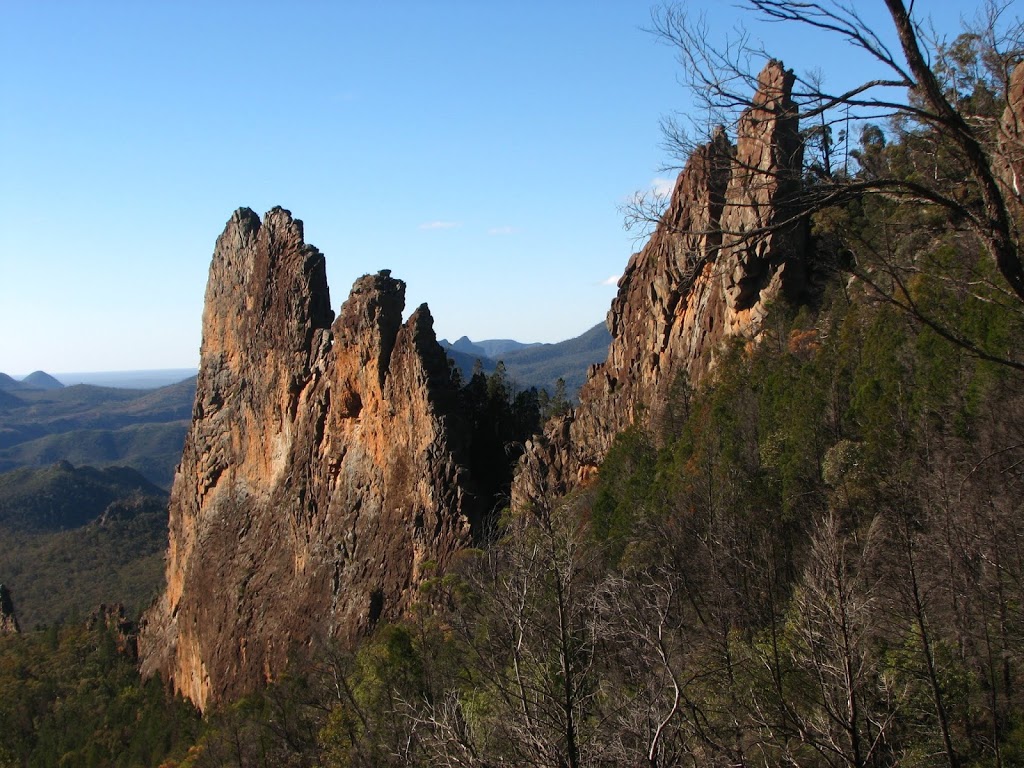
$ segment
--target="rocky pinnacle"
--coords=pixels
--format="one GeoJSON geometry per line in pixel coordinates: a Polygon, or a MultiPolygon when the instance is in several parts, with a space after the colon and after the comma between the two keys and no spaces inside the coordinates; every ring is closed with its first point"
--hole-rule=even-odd
{"type": "Polygon", "coordinates": [[[377,621],[397,617],[413,600],[428,563],[441,565],[468,543],[475,502],[459,453],[459,421],[451,411],[456,398],[444,353],[435,340],[429,309],[423,305],[403,324],[405,285],[385,271],[358,279],[335,319],[331,309],[323,254],[303,241],[302,223],[278,207],[262,218],[245,208],[235,212],[218,240],[210,268],[203,319],[201,359],[193,419],[171,492],[166,591],[145,617],[139,644],[145,674],[159,674],[201,708],[242,695],[279,676],[290,658],[330,641],[349,641],[370,630],[377,621]]]}

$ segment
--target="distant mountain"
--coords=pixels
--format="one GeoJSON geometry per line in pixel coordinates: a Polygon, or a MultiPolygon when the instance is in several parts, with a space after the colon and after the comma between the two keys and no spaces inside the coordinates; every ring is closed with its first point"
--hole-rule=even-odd
{"type": "Polygon", "coordinates": [[[18,391],[27,389],[46,390],[62,389],[64,384],[46,372],[39,370],[30,374],[19,381],[4,373],[0,373],[0,390],[7,391],[18,391]]]}
{"type": "Polygon", "coordinates": [[[132,467],[162,487],[169,488],[191,418],[195,387],[194,378],[157,389],[135,390],[79,385],[50,390],[28,388],[0,389],[0,472],[26,466],[45,466],[59,460],[96,466],[124,465],[132,467]]]}
{"type": "Polygon", "coordinates": [[[453,344],[443,340],[439,343],[446,348],[448,356],[468,379],[479,359],[485,373],[492,374],[498,361],[502,361],[510,378],[519,389],[532,387],[543,388],[553,394],[557,379],[562,378],[570,395],[574,395],[584,382],[589,365],[602,362],[606,359],[611,337],[604,324],[600,323],[578,337],[553,344],[531,343],[527,344],[511,340],[492,340],[473,342],[464,336],[453,344]]]}
{"type": "Polygon", "coordinates": [[[495,339],[476,342],[476,345],[481,348],[488,357],[497,358],[512,352],[520,350],[543,346],[541,342],[524,343],[508,339],[495,339]]]}
{"type": "Polygon", "coordinates": [[[502,357],[509,375],[513,380],[533,386],[543,387],[553,394],[556,380],[561,377],[565,382],[567,393],[573,398],[586,379],[587,371],[591,365],[605,361],[607,357],[611,336],[604,323],[600,323],[578,337],[554,344],[542,344],[508,352],[502,357]]]}
{"type": "Polygon", "coordinates": [[[64,388],[64,384],[52,376],[43,371],[39,370],[32,373],[22,379],[21,384],[23,388],[30,388],[48,390],[60,389],[64,388]]]}
{"type": "Polygon", "coordinates": [[[473,342],[466,336],[462,336],[453,343],[449,342],[445,339],[440,340],[439,343],[446,351],[451,350],[464,355],[483,358],[490,357],[481,345],[473,342]]]}
{"type": "Polygon", "coordinates": [[[473,342],[467,336],[463,336],[453,343],[443,339],[438,342],[447,350],[452,350],[467,355],[483,358],[495,359],[510,352],[543,345],[537,342],[525,343],[509,339],[496,339],[473,342]]]}
{"type": "Polygon", "coordinates": [[[153,389],[167,386],[196,377],[197,368],[186,368],[184,369],[158,369],[127,371],[85,372],[60,372],[53,374],[67,386],[78,384],[88,384],[93,386],[132,389],[153,389]]]}

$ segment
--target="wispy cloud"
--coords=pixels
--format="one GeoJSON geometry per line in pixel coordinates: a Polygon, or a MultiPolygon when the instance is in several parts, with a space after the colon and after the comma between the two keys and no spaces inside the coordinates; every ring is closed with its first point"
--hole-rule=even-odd
{"type": "Polygon", "coordinates": [[[651,189],[655,194],[661,197],[667,197],[671,195],[674,189],[676,180],[671,178],[656,177],[650,183],[651,189]]]}
{"type": "Polygon", "coordinates": [[[521,230],[517,227],[509,226],[505,226],[493,227],[487,230],[487,234],[493,236],[499,236],[516,234],[521,230]]]}
{"type": "Polygon", "coordinates": [[[605,279],[600,284],[604,286],[616,286],[621,276],[617,274],[616,275],[612,275],[605,279]]]}
{"type": "Polygon", "coordinates": [[[623,198],[623,203],[627,208],[633,206],[644,208],[666,202],[670,199],[675,188],[676,178],[667,178],[658,176],[651,179],[645,187],[634,191],[623,198]]]}
{"type": "Polygon", "coordinates": [[[420,224],[418,228],[421,230],[441,230],[452,229],[460,226],[460,222],[444,221],[439,220],[437,221],[433,221],[420,224]]]}

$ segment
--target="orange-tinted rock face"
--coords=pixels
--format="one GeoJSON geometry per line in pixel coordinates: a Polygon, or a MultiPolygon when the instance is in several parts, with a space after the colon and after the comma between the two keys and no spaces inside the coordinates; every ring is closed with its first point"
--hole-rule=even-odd
{"type": "Polygon", "coordinates": [[[790,96],[794,76],[773,60],[760,72],[758,93],[737,126],[737,144],[733,148],[722,131],[692,155],[677,180],[670,205],[643,250],[630,258],[606,321],[613,338],[606,362],[593,368],[580,394],[580,405],[568,416],[548,425],[545,434],[528,444],[513,487],[513,504],[520,506],[563,493],[592,476],[618,433],[638,420],[657,433],[673,388],[682,379],[695,387],[712,367],[723,342],[729,338],[758,339],[769,303],[782,294],[797,298],[805,286],[804,261],[805,227],[794,219],[789,200],[798,189],[802,156],[795,106],[790,96]]]}
{"type": "Polygon", "coordinates": [[[144,673],[159,673],[201,708],[252,690],[281,673],[289,657],[328,637],[352,638],[409,605],[427,560],[442,564],[467,542],[474,501],[459,459],[455,395],[444,353],[434,338],[430,313],[424,305],[402,324],[405,285],[385,272],[359,279],[336,319],[331,309],[322,254],[303,242],[302,224],[284,210],[274,209],[262,220],[246,209],[235,212],[218,241],[211,266],[204,313],[201,364],[192,425],[172,489],[166,591],[146,617],[139,644],[144,673]]]}
{"type": "Polygon", "coordinates": [[[1005,187],[1005,194],[1008,199],[1016,200],[1019,205],[1024,199],[1024,66],[1017,65],[1013,70],[1007,87],[1006,104],[1001,120],[998,145],[1002,159],[1000,171],[1005,187]]]}
{"type": "MultiPolygon", "coordinates": [[[[442,566],[469,541],[470,522],[479,513],[459,452],[463,442],[449,370],[425,305],[403,324],[404,284],[384,272],[359,279],[335,320],[330,305],[322,254],[303,242],[301,223],[277,208],[261,221],[249,210],[237,211],[216,244],[207,292],[201,365],[193,419],[171,495],[167,590],[147,616],[139,641],[144,673],[159,673],[202,708],[253,689],[282,672],[288,657],[327,637],[353,638],[408,606],[428,560],[442,566]]],[[[769,302],[783,294],[796,296],[804,289],[804,227],[791,219],[787,200],[798,187],[801,149],[791,92],[792,76],[774,61],[763,70],[755,100],[738,125],[735,148],[721,133],[694,154],[678,179],[671,204],[647,245],[629,261],[607,319],[613,340],[606,363],[593,367],[575,412],[548,425],[546,435],[528,444],[512,493],[516,506],[563,493],[592,476],[616,434],[639,418],[656,432],[672,388],[683,376],[695,386],[712,367],[721,344],[729,338],[758,339],[769,302]]]]}

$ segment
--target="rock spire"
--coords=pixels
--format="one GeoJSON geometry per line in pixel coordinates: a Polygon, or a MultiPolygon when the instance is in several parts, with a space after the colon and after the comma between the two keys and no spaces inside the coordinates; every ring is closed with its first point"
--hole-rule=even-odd
{"type": "Polygon", "coordinates": [[[805,252],[806,226],[795,214],[793,197],[799,189],[802,152],[796,107],[790,95],[795,76],[774,59],[760,73],[755,97],[738,122],[734,147],[721,130],[692,154],[677,181],[668,207],[644,248],[629,260],[606,321],[613,338],[606,362],[591,369],[574,412],[547,425],[546,432],[528,444],[513,487],[513,506],[521,506],[564,494],[596,471],[617,434],[638,421],[657,433],[673,388],[683,381],[696,387],[712,368],[723,343],[729,339],[758,340],[770,302],[781,296],[798,299],[806,288],[805,252]]]}
{"type": "Polygon", "coordinates": [[[435,340],[430,313],[424,304],[403,323],[405,284],[384,271],[358,279],[336,318],[331,308],[323,254],[303,241],[302,222],[276,207],[262,219],[246,208],[235,212],[218,240],[210,268],[204,313],[200,369],[193,418],[171,492],[167,589],[145,617],[139,643],[144,674],[159,673],[200,708],[241,695],[279,676],[291,654],[302,654],[327,638],[351,639],[401,612],[412,600],[427,563],[443,564],[468,541],[476,503],[460,458],[459,420],[454,412],[455,393],[444,352],[435,340]]]}

